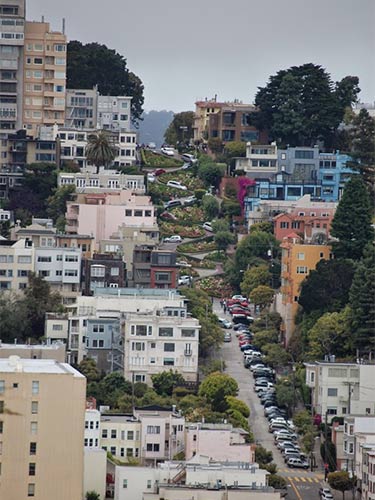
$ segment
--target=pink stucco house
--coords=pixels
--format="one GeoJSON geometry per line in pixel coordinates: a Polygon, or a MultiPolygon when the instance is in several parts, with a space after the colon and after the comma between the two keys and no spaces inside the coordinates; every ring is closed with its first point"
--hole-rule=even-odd
{"type": "Polygon", "coordinates": [[[113,234],[117,232],[121,226],[157,230],[156,212],[150,198],[151,197],[134,195],[130,190],[123,190],[112,193],[78,194],[75,200],[67,202],[66,221],[66,232],[69,234],[84,234],[94,236],[94,244],[97,250],[101,240],[110,239],[113,234]]]}

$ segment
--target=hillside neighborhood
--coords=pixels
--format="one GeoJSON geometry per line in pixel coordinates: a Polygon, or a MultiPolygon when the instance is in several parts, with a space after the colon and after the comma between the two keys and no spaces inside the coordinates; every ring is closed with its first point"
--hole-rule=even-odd
{"type": "Polygon", "coordinates": [[[0,0],[0,498],[6,500],[36,499],[41,500],[277,500],[339,499],[375,500],[375,107],[359,101],[360,79],[349,75],[335,82],[326,68],[309,62],[271,74],[248,104],[234,97],[230,102],[216,95],[191,102],[191,110],[174,114],[165,130],[157,130],[165,139],[140,142],[144,102],[142,80],[128,69],[126,58],[105,45],[69,40],[64,28],[54,32],[47,20],[28,21],[26,0],[0,0]]]}

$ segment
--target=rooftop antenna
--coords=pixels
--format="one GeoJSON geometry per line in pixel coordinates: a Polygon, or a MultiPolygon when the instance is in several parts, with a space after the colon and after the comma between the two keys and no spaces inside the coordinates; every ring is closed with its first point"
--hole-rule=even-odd
{"type": "Polygon", "coordinates": [[[62,18],[62,33],[65,34],[65,18],[62,18]]]}
{"type": "Polygon", "coordinates": [[[42,15],[41,18],[41,22],[44,23],[45,21],[44,15],[42,15]]]}

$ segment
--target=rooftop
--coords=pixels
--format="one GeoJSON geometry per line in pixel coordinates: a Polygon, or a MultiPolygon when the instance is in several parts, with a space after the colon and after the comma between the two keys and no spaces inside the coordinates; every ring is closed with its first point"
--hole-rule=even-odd
{"type": "Polygon", "coordinates": [[[27,349],[31,350],[35,349],[40,350],[55,350],[60,349],[60,348],[65,346],[66,345],[62,342],[57,341],[49,344],[22,344],[12,343],[14,344],[6,343],[2,343],[0,339],[0,350],[3,349],[16,349],[14,350],[21,349],[27,349]]]}
{"type": "Polygon", "coordinates": [[[41,360],[39,359],[22,359],[18,356],[11,356],[7,358],[0,359],[0,373],[29,373],[52,374],[69,374],[79,378],[85,378],[83,375],[67,363],[61,363],[54,360],[46,359],[41,360]]]}

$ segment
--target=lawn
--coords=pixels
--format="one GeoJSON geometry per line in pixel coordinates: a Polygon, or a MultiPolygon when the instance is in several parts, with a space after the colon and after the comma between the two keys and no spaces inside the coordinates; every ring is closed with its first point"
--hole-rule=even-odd
{"type": "Polygon", "coordinates": [[[183,162],[175,158],[171,158],[164,155],[153,152],[149,150],[141,149],[141,156],[143,165],[147,168],[178,168],[182,166],[183,162]]]}

